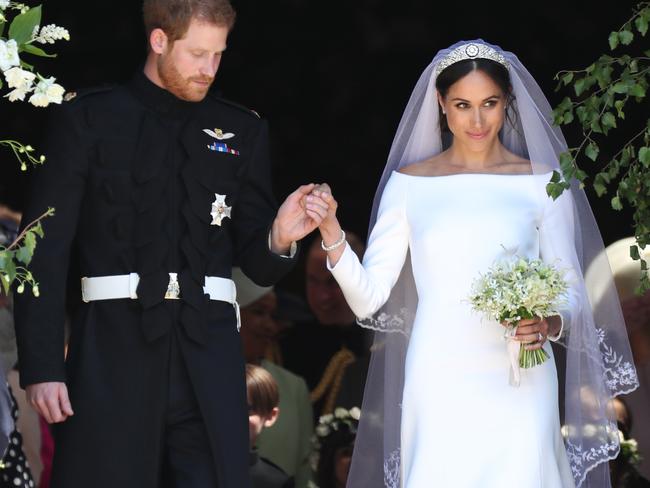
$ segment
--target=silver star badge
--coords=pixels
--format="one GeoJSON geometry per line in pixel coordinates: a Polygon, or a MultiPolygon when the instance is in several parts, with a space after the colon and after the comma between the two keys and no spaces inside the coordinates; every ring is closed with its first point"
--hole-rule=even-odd
{"type": "Polygon", "coordinates": [[[216,128],[214,130],[208,129],[203,129],[203,132],[218,140],[225,140],[233,138],[235,135],[234,133],[230,133],[228,132],[224,133],[222,129],[216,128]]]}
{"type": "Polygon", "coordinates": [[[211,212],[212,220],[211,225],[216,225],[221,226],[223,218],[231,218],[231,213],[232,207],[226,206],[226,195],[215,194],[215,200],[212,204],[212,208],[211,212]]]}

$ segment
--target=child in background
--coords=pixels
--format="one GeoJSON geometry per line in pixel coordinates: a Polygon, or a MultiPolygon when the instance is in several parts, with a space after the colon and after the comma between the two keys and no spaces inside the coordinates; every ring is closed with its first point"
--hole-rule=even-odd
{"type": "Polygon", "coordinates": [[[258,366],[246,364],[246,376],[247,396],[249,412],[249,437],[251,449],[250,460],[250,471],[253,488],[294,488],[294,479],[288,476],[282,469],[264,458],[260,457],[255,448],[257,438],[264,428],[272,426],[275,422],[279,414],[279,397],[277,384],[269,372],[258,366]]]}
{"type": "Polygon", "coordinates": [[[346,488],[354,446],[361,412],[358,407],[354,407],[349,410],[337,406],[332,414],[327,414],[320,417],[319,422],[315,429],[315,434],[312,440],[313,444],[313,450],[312,465],[315,472],[316,483],[311,483],[308,488],[346,488]]]}

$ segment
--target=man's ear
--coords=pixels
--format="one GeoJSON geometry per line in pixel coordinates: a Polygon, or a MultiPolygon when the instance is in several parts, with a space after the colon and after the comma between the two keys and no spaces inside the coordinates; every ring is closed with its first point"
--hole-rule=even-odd
{"type": "Polygon", "coordinates": [[[159,28],[155,28],[151,33],[149,38],[150,46],[151,50],[156,54],[163,54],[167,50],[168,42],[168,38],[164,31],[159,28]]]}
{"type": "Polygon", "coordinates": [[[264,427],[268,428],[272,426],[276,421],[278,417],[279,413],[279,408],[275,406],[269,415],[264,422],[264,427]]]}

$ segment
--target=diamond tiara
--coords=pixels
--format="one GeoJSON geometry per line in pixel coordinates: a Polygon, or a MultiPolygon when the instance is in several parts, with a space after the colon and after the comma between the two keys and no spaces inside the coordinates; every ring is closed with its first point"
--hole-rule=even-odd
{"type": "Polygon", "coordinates": [[[435,74],[437,76],[447,67],[460,61],[479,58],[492,60],[501,64],[505,67],[509,69],[509,64],[503,55],[499,53],[494,49],[487,45],[479,43],[467,43],[469,44],[464,44],[454,49],[440,61],[436,67],[435,74]]]}

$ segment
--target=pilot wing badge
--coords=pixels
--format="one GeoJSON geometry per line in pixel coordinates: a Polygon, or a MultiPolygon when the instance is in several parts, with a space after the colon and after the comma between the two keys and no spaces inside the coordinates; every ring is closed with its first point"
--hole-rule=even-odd
{"type": "Polygon", "coordinates": [[[239,150],[234,149],[224,142],[216,142],[219,141],[223,141],[234,138],[236,134],[229,132],[224,132],[222,129],[216,128],[212,129],[203,129],[204,133],[217,140],[207,145],[207,148],[213,151],[218,152],[227,153],[232,155],[239,156],[240,154],[239,150]]]}

